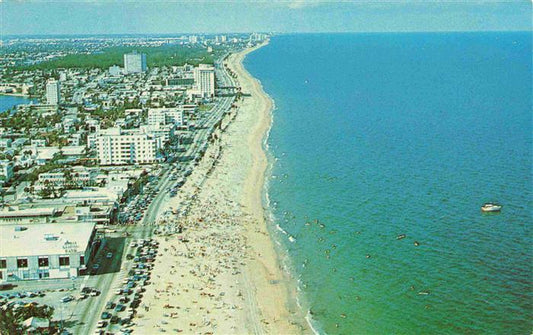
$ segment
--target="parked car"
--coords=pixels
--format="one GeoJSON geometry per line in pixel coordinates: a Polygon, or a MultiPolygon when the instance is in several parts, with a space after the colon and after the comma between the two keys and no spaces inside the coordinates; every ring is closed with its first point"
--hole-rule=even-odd
{"type": "Polygon", "coordinates": [[[66,303],[71,301],[74,300],[73,296],[69,295],[70,296],[66,296],[60,299],[62,300],[59,300],[63,303],[66,303]]]}
{"type": "Polygon", "coordinates": [[[131,322],[130,318],[123,318],[120,320],[120,324],[122,325],[129,324],[131,322]]]}
{"type": "Polygon", "coordinates": [[[89,293],[94,289],[90,287],[85,287],[82,289],[82,293],[90,294],[89,293]]]}

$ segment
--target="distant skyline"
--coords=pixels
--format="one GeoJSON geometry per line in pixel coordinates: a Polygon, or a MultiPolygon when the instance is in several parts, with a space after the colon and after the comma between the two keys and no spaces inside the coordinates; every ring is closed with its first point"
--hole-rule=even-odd
{"type": "Polygon", "coordinates": [[[285,33],[310,32],[401,32],[426,31],[531,31],[532,2],[525,0],[496,1],[492,0],[468,1],[443,0],[437,1],[388,1],[384,0],[364,1],[335,1],[313,0],[281,1],[252,1],[238,0],[213,3],[201,0],[175,1],[129,1],[95,0],[77,1],[5,1],[0,3],[0,25],[2,35],[115,34],[224,33],[262,31],[285,33]]]}

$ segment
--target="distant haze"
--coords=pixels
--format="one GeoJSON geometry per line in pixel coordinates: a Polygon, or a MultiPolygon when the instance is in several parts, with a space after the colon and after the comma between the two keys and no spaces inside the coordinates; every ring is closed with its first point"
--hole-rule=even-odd
{"type": "Polygon", "coordinates": [[[206,1],[120,1],[122,2],[95,0],[91,1],[42,1],[20,2],[8,1],[0,2],[1,22],[1,35],[44,34],[90,34],[189,33],[268,31],[275,32],[388,32],[423,31],[496,31],[531,30],[531,2],[527,0],[503,1],[386,1],[382,0],[368,1],[273,1],[265,2],[236,0],[213,3],[206,1]]]}

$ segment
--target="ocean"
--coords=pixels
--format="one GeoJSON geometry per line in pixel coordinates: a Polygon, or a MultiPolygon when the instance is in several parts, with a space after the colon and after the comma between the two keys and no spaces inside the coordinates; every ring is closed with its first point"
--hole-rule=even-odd
{"type": "Polygon", "coordinates": [[[275,103],[272,126],[267,142],[271,164],[266,187],[271,231],[279,245],[282,258],[298,284],[300,301],[317,333],[333,334],[529,334],[533,329],[532,172],[532,55],[531,32],[487,33],[321,34],[279,35],[272,38],[270,44],[249,55],[243,64],[262,84],[275,103]],[[481,214],[480,206],[487,201],[496,201],[504,205],[501,214],[481,214]]]}

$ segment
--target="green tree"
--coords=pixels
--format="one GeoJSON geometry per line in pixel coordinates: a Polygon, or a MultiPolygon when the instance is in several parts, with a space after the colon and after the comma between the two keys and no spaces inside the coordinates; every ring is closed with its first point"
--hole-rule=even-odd
{"type": "Polygon", "coordinates": [[[12,307],[8,307],[0,313],[0,334],[12,334],[17,335],[26,333],[26,328],[21,324],[26,320],[32,317],[37,317],[51,320],[54,312],[54,308],[46,305],[39,306],[32,304],[30,304],[14,311],[12,307]]]}
{"type": "Polygon", "coordinates": [[[8,308],[0,314],[0,334],[22,334],[24,330],[20,324],[12,308],[8,308]]]}

